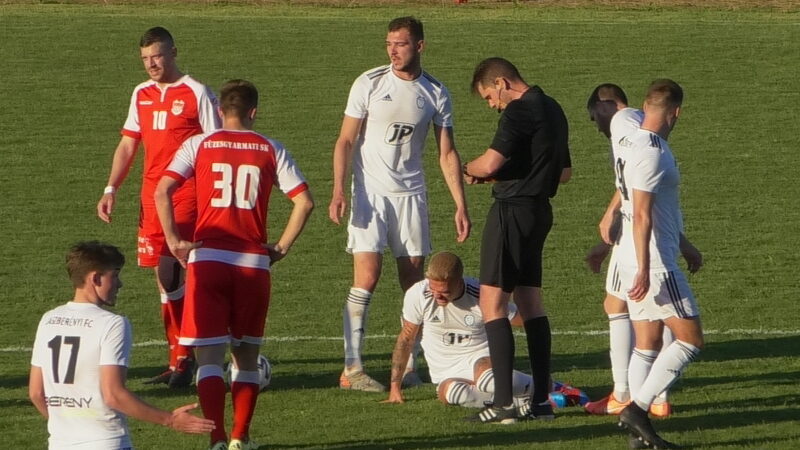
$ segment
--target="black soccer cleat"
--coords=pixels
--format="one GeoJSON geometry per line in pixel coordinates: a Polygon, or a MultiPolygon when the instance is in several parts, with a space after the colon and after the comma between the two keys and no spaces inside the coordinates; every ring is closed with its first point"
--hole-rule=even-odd
{"type": "Polygon", "coordinates": [[[493,423],[506,425],[516,423],[517,417],[516,408],[513,406],[505,407],[496,407],[492,404],[488,404],[476,414],[465,418],[464,420],[468,422],[487,423],[493,423]]]}
{"type": "Polygon", "coordinates": [[[620,413],[618,426],[630,431],[632,435],[636,436],[646,448],[655,449],[670,449],[679,448],[678,446],[663,439],[658,435],[653,427],[648,415],[647,411],[642,410],[634,401],[620,413]]]}
{"type": "Polygon", "coordinates": [[[645,449],[649,447],[645,444],[640,437],[630,432],[628,439],[628,449],[645,449]]]}
{"type": "Polygon", "coordinates": [[[172,373],[167,383],[169,388],[181,388],[190,386],[194,378],[195,366],[195,359],[187,357],[179,360],[176,368],[172,373]]]}
{"type": "Polygon", "coordinates": [[[526,402],[517,407],[516,412],[518,420],[551,420],[555,419],[555,416],[553,408],[549,401],[539,404],[533,404],[530,402],[526,402]]]}

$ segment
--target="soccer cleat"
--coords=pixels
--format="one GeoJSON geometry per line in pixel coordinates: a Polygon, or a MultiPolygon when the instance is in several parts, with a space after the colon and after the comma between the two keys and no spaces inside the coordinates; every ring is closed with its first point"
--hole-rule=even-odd
{"type": "Polygon", "coordinates": [[[145,384],[168,384],[173,373],[173,369],[167,369],[167,370],[153,377],[148,379],[143,382],[145,384]]]}
{"type": "Polygon", "coordinates": [[[516,423],[517,420],[518,408],[511,406],[503,408],[504,407],[496,407],[492,404],[488,404],[474,415],[466,417],[464,420],[468,422],[489,423],[501,424],[504,425],[516,423]]]}
{"type": "Polygon", "coordinates": [[[232,439],[230,443],[226,448],[226,450],[258,450],[259,446],[258,444],[249,439],[247,441],[243,441],[238,439],[232,439]]]}
{"type": "Polygon", "coordinates": [[[586,412],[593,415],[618,415],[631,403],[630,399],[626,402],[618,402],[612,393],[602,399],[594,402],[588,402],[583,406],[586,412]]]}
{"type": "Polygon", "coordinates": [[[641,438],[636,435],[631,433],[628,438],[628,448],[631,449],[644,449],[648,448],[642,440],[641,438]]]}
{"type": "Polygon", "coordinates": [[[228,450],[228,446],[227,442],[223,441],[217,441],[209,447],[209,450],[228,450]]]}
{"type": "Polygon", "coordinates": [[[553,388],[554,392],[562,394],[565,400],[565,406],[583,406],[589,402],[588,396],[581,390],[570,385],[557,382],[553,382],[553,388]]]}
{"type": "Polygon", "coordinates": [[[403,388],[410,388],[419,386],[425,384],[417,373],[417,372],[412,370],[405,373],[402,380],[402,384],[401,384],[403,388]]]}
{"type": "Polygon", "coordinates": [[[659,418],[665,418],[671,416],[671,406],[669,402],[664,402],[660,403],[652,403],[649,409],[650,414],[654,417],[659,418]]]}
{"type": "Polygon", "coordinates": [[[648,448],[655,449],[670,449],[677,448],[677,446],[661,438],[654,429],[646,411],[643,410],[633,402],[620,413],[619,418],[618,426],[622,428],[626,429],[639,438],[642,443],[648,448]]]}
{"type": "Polygon", "coordinates": [[[341,374],[339,384],[341,389],[356,390],[368,392],[385,392],[386,388],[380,383],[375,380],[362,371],[358,371],[349,375],[341,374]]]}
{"type": "Polygon", "coordinates": [[[194,377],[195,367],[195,360],[191,358],[184,358],[179,360],[176,369],[171,374],[167,384],[171,388],[181,388],[190,386],[194,377]]]}

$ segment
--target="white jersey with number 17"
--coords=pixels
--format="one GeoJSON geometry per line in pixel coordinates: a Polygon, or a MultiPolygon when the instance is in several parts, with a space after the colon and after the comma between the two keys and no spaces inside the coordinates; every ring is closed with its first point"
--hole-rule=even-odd
{"type": "Polygon", "coordinates": [[[443,84],[425,72],[413,80],[404,80],[395,75],[390,66],[386,65],[369,70],[357,78],[351,88],[345,113],[349,117],[364,119],[353,153],[353,189],[384,196],[405,196],[425,193],[425,188],[422,155],[430,123],[443,127],[452,127],[452,108],[449,93],[443,84]]]}
{"type": "Polygon", "coordinates": [[[41,368],[44,381],[45,399],[48,412],[49,449],[103,450],[129,448],[131,443],[124,415],[108,407],[104,402],[100,387],[100,370],[103,365],[128,366],[132,341],[131,326],[126,318],[103,309],[94,304],[70,302],[44,314],[37,329],[31,364],[41,368]]]}

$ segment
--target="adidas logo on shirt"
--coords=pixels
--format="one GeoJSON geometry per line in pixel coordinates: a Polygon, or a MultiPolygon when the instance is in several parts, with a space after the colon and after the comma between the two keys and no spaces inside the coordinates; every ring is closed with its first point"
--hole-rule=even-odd
{"type": "Polygon", "coordinates": [[[387,101],[391,102],[392,100],[391,96],[388,94],[381,99],[381,101],[387,101]]]}
{"type": "Polygon", "coordinates": [[[440,323],[441,321],[438,316],[439,315],[436,315],[432,318],[431,323],[440,323]]]}

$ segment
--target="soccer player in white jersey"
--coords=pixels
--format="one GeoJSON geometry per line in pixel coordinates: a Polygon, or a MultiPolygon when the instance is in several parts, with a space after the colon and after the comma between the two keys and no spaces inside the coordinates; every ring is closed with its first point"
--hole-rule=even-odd
{"type": "MultiPolygon", "coordinates": [[[[439,252],[431,257],[424,279],[407,290],[404,298],[403,309],[403,325],[393,350],[389,398],[385,403],[403,403],[402,382],[410,353],[419,335],[432,382],[437,384],[437,396],[443,404],[481,408],[494,397],[494,374],[492,370],[487,337],[479,302],[480,283],[476,278],[463,276],[463,264],[459,257],[449,252],[439,252]]],[[[513,402],[518,409],[529,407],[533,380],[530,375],[513,370],[513,402]]],[[[514,326],[523,327],[523,322],[515,306],[510,304],[508,318],[514,326]]],[[[580,391],[570,386],[558,383],[558,392],[564,396],[581,395],[580,391]]],[[[517,415],[525,416],[524,410],[517,415]]]]}
{"type": "Polygon", "coordinates": [[[258,91],[252,83],[244,80],[230,80],[220,90],[220,111],[223,121],[223,129],[192,137],[182,144],[158,185],[155,196],[158,212],[169,248],[182,265],[188,265],[186,301],[180,344],[194,346],[198,363],[197,389],[204,415],[217,425],[210,435],[211,450],[251,450],[259,447],[250,438],[249,430],[259,393],[261,376],[258,370],[258,361],[270,299],[271,265],[285,257],[305,226],[314,204],[305,179],[289,153],[281,143],[253,131],[258,101],[258,91]],[[182,239],[176,224],[171,200],[180,185],[190,179],[195,179],[198,210],[197,226],[192,241],[182,239]],[[285,227],[277,241],[269,242],[266,230],[270,196],[273,187],[280,189],[291,201],[293,206],[285,227]],[[233,423],[230,444],[225,429],[225,401],[227,389],[223,380],[223,366],[229,343],[232,352],[231,397],[233,405],[233,423]]]}
{"type": "Polygon", "coordinates": [[[48,421],[48,449],[103,450],[131,449],[132,445],[125,415],[189,433],[205,433],[215,428],[212,421],[193,416],[188,412],[198,405],[186,405],[171,412],[163,411],[142,401],[124,386],[132,342],[131,326],[127,319],[106,309],[116,305],[117,294],[122,285],[119,275],[125,258],[116,247],[92,241],[79,243],[72,247],[66,258],[67,271],[74,287],[73,300],[44,314],[39,324],[33,348],[29,385],[29,396],[36,408],[48,421]]]}
{"type": "MultiPolygon", "coordinates": [[[[610,356],[614,386],[612,393],[602,399],[585,404],[585,409],[588,413],[597,415],[618,414],[630,403],[630,393],[628,385],[628,368],[633,347],[633,331],[625,299],[624,292],[620,292],[620,286],[616,265],[616,252],[613,252],[609,263],[606,285],[606,295],[603,306],[609,321],[609,332],[610,356]]],[[[610,161],[613,167],[615,151],[619,146],[618,141],[639,129],[644,115],[641,110],[628,107],[627,96],[619,86],[609,83],[604,83],[596,87],[590,96],[587,105],[590,117],[595,123],[599,131],[610,140],[610,161]]],[[[591,248],[586,258],[592,272],[598,273],[603,260],[615,246],[619,233],[619,211],[608,211],[601,222],[600,228],[604,238],[611,240],[610,244],[603,241],[591,248]]],[[[694,273],[701,266],[701,255],[687,239],[681,247],[681,252],[689,264],[689,270],[694,273]]],[[[667,391],[660,393],[650,408],[650,413],[657,417],[668,417],[672,408],[667,400],[667,391]]],[[[662,347],[666,348],[673,341],[671,332],[665,326],[662,347]]],[[[618,199],[619,191],[615,189],[613,198],[618,199]]]]}
{"type": "MultiPolygon", "coordinates": [[[[126,178],[141,143],[144,148],[143,178],[141,187],[137,261],[140,267],[153,268],[160,293],[162,318],[169,351],[169,360],[167,370],[150,379],[148,383],[165,383],[172,387],[188,386],[193,378],[194,361],[190,349],[178,343],[184,298],[183,272],[164,243],[164,237],[156,211],[153,196],[156,185],[181,143],[191,136],[219,128],[219,118],[216,111],[216,99],[211,89],[182,72],[177,65],[177,52],[172,35],[163,27],[153,27],[145,32],[140,40],[140,56],[150,79],[138,85],[132,94],[127,118],[121,132],[122,136],[115,151],[112,165],[104,193],[97,205],[97,214],[104,221],[110,224],[116,201],[116,193],[126,178]]],[[[181,233],[188,238],[193,233],[196,215],[193,183],[186,183],[174,198],[174,206],[181,233]]]]}
{"type": "Polygon", "coordinates": [[[425,46],[422,23],[412,17],[402,17],[390,21],[385,47],[391,64],[368,70],[357,78],[351,89],[340,133],[333,151],[333,190],[329,210],[329,218],[338,225],[347,208],[346,180],[352,163],[351,209],[349,218],[347,251],[353,254],[354,279],[346,300],[343,316],[345,366],[340,378],[340,388],[368,391],[384,391],[385,387],[364,373],[361,357],[369,305],[380,276],[383,252],[388,245],[396,259],[400,286],[404,291],[423,278],[424,259],[431,251],[425,183],[422,164],[422,155],[428,130],[432,122],[439,153],[439,162],[447,185],[455,203],[456,238],[459,243],[467,239],[471,228],[462,181],[460,158],[454,146],[452,127],[452,108],[449,94],[443,84],[421,69],[421,54],[425,46]]]}
{"type": "Polygon", "coordinates": [[[667,139],[679,116],[683,97],[683,89],[672,80],[662,79],[653,82],[648,89],[643,108],[644,118],[640,129],[619,139],[619,148],[615,150],[618,197],[609,206],[610,210],[620,209],[622,219],[622,231],[616,253],[620,291],[626,293],[629,313],[635,332],[635,344],[629,368],[629,383],[632,401],[620,414],[620,425],[626,428],[644,444],[652,448],[669,448],[673,445],[659,437],[649,420],[648,411],[655,397],[674,383],[688,364],[698,355],[703,344],[703,335],[696,300],[677,262],[681,246],[683,222],[679,201],[679,171],[667,139]],[[659,352],[663,325],[670,328],[675,338],[672,344],[659,352]]]}

